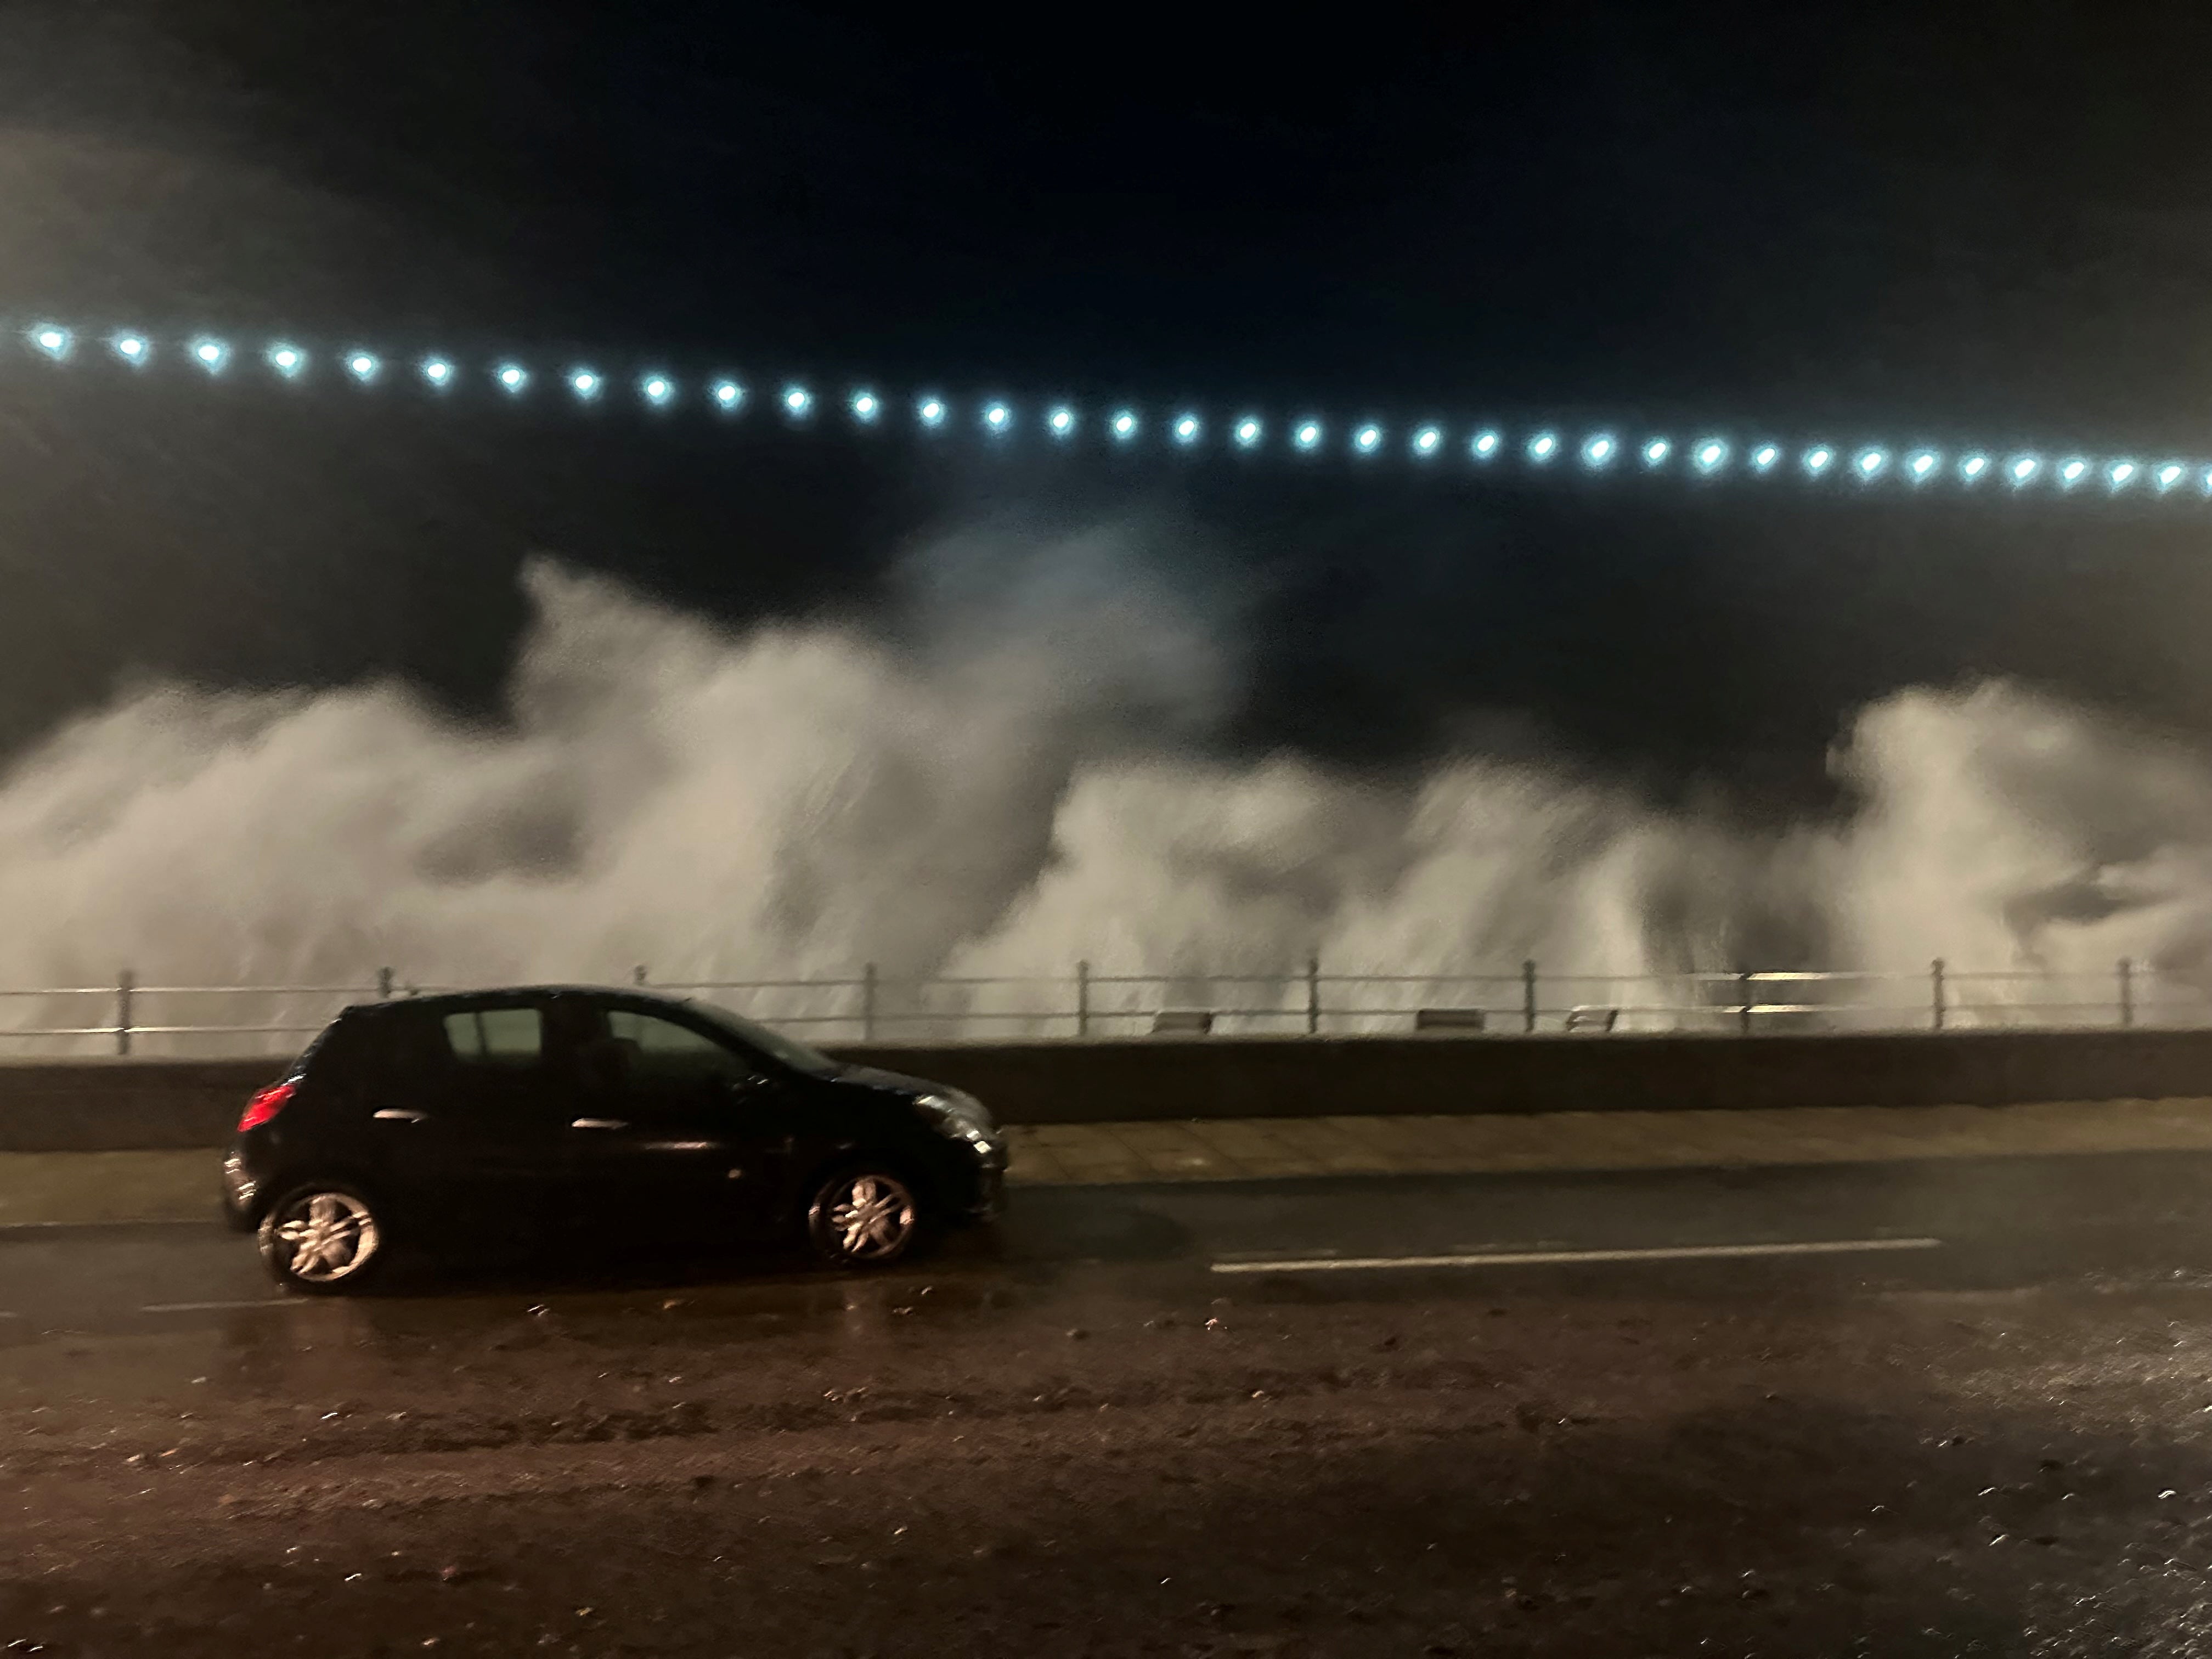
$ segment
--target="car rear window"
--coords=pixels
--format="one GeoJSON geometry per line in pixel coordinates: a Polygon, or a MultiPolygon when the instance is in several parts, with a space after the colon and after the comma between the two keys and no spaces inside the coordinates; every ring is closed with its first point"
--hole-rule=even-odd
{"type": "Polygon", "coordinates": [[[304,1075],[312,1066],[319,1074],[343,1071],[359,1063],[363,1052],[363,1020],[349,1012],[341,1015],[307,1043],[284,1074],[289,1078],[304,1075]]]}
{"type": "Polygon", "coordinates": [[[543,1022],[541,1012],[533,1006],[467,1011],[445,1015],[442,1024],[447,1043],[454,1058],[463,1063],[517,1067],[536,1066],[543,1052],[543,1022]]]}

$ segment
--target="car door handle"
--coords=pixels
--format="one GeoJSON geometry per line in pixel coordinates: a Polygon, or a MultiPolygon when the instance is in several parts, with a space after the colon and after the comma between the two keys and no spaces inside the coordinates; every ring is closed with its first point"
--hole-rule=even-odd
{"type": "Polygon", "coordinates": [[[620,1130],[629,1127],[626,1121],[606,1118],[580,1117],[573,1121],[571,1127],[581,1130],[620,1130]]]}
{"type": "Polygon", "coordinates": [[[416,1123],[428,1121],[428,1114],[414,1109],[386,1108],[376,1110],[373,1116],[378,1121],[416,1123]]]}

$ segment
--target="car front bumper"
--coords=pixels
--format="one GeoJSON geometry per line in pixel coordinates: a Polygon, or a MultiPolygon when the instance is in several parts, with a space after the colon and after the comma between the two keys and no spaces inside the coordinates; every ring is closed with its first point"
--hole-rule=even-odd
{"type": "Polygon", "coordinates": [[[974,1188],[963,1219],[975,1223],[987,1223],[997,1220],[1003,1212],[1005,1177],[1002,1160],[980,1165],[975,1174],[974,1188]]]}

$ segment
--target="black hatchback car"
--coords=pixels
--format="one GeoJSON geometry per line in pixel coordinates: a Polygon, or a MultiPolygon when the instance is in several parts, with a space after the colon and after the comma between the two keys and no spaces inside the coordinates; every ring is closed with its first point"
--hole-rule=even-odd
{"type": "Polygon", "coordinates": [[[784,1035],[708,1004],[623,990],[552,987],[421,997],[348,1008],[277,1081],[250,1101],[224,1163],[225,1201],[234,1225],[256,1233],[270,1272],[283,1286],[313,1294],[356,1291],[374,1282],[398,1243],[483,1252],[564,1232],[613,1240],[678,1237],[709,1245],[740,1241],[803,1243],[827,1263],[883,1267],[904,1256],[936,1228],[996,1215],[1006,1163],[1005,1144],[982,1106],[959,1090],[834,1060],[784,1035]]]}

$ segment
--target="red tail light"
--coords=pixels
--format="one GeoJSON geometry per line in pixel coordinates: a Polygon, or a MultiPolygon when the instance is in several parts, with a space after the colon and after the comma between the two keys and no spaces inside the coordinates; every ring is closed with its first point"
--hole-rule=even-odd
{"type": "Polygon", "coordinates": [[[264,1089],[252,1097],[238,1124],[238,1132],[243,1133],[274,1119],[295,1093],[295,1085],[290,1081],[283,1081],[264,1089]]]}

